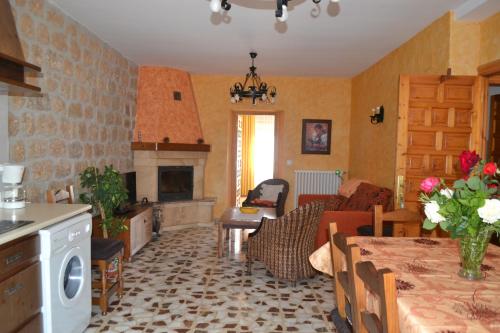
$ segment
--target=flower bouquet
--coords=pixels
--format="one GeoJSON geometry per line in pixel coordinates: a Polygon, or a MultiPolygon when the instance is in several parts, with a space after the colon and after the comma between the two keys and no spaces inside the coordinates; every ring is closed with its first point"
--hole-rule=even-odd
{"type": "Polygon", "coordinates": [[[421,192],[420,201],[424,203],[424,210],[426,217],[422,228],[433,231],[438,225],[442,229],[450,233],[451,238],[460,240],[460,256],[462,266],[458,275],[471,280],[481,279],[483,276],[480,269],[488,245],[493,232],[500,233],[500,201],[497,197],[498,191],[498,182],[495,177],[500,171],[495,163],[483,161],[474,151],[465,151],[459,156],[460,164],[464,177],[455,181],[452,188],[447,187],[443,179],[432,177],[424,179],[420,185],[421,192]]]}

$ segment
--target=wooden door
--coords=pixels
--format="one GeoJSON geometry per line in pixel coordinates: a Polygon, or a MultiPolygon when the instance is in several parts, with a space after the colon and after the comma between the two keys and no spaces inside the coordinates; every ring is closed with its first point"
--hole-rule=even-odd
{"type": "Polygon", "coordinates": [[[499,164],[500,162],[500,95],[492,95],[490,101],[490,134],[489,145],[490,147],[489,152],[490,154],[489,159],[499,164]]]}
{"type": "Polygon", "coordinates": [[[407,208],[414,209],[420,209],[418,200],[419,186],[422,180],[430,175],[443,178],[451,185],[454,181],[462,176],[458,157],[463,150],[475,150],[480,154],[484,145],[483,120],[482,111],[483,87],[480,78],[473,76],[454,76],[445,80],[440,76],[409,76],[405,75],[400,77],[399,105],[397,148],[396,182],[397,186],[396,205],[401,206],[402,201],[407,208]]]}

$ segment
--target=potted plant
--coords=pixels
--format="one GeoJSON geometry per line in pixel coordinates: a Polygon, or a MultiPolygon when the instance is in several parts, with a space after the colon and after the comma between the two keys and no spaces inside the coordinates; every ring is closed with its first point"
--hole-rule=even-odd
{"type": "Polygon", "coordinates": [[[438,226],[449,233],[452,239],[459,239],[461,267],[459,275],[470,280],[482,279],[481,267],[489,242],[493,232],[500,233],[500,201],[498,197],[498,182],[495,177],[499,171],[495,163],[487,163],[483,160],[473,151],[463,151],[459,158],[464,177],[455,181],[452,188],[448,187],[442,179],[434,177],[428,177],[420,185],[421,192],[420,201],[424,203],[424,210],[426,218],[423,224],[423,229],[432,230],[438,226]]]}
{"type": "Polygon", "coordinates": [[[111,166],[105,166],[103,173],[100,173],[99,169],[95,167],[87,167],[80,175],[81,186],[90,192],[80,194],[80,201],[91,205],[100,213],[102,221],[101,226],[104,238],[113,237],[117,235],[121,232],[128,229],[124,223],[125,218],[118,218],[114,216],[114,212],[117,207],[127,199],[127,191],[119,172],[111,166]]]}

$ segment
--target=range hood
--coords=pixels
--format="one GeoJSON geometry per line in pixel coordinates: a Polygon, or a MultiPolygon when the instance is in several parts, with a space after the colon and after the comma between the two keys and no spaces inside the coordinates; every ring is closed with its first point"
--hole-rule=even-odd
{"type": "Polygon", "coordinates": [[[25,61],[15,24],[10,5],[9,0],[0,0],[0,20],[1,24],[0,35],[0,94],[4,94],[18,96],[41,96],[41,88],[27,83],[25,78],[41,76],[41,68],[25,61]]]}

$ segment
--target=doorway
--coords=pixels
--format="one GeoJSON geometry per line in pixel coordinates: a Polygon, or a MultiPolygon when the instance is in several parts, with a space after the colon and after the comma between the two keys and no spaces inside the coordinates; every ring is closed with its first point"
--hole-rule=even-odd
{"type": "Polygon", "coordinates": [[[236,186],[235,190],[237,197],[237,206],[241,206],[249,191],[253,190],[259,183],[267,179],[274,178],[274,157],[275,125],[275,115],[248,114],[238,114],[236,161],[237,159],[236,186]]]}
{"type": "Polygon", "coordinates": [[[487,127],[487,160],[500,164],[500,85],[490,85],[488,88],[488,102],[487,106],[488,110],[488,120],[489,124],[487,127]]]}
{"type": "Polygon", "coordinates": [[[233,129],[233,140],[232,164],[234,165],[231,186],[232,205],[236,206],[240,206],[246,198],[248,191],[253,190],[258,184],[267,179],[276,178],[277,176],[278,136],[279,112],[234,112],[232,125],[233,129]]]}

